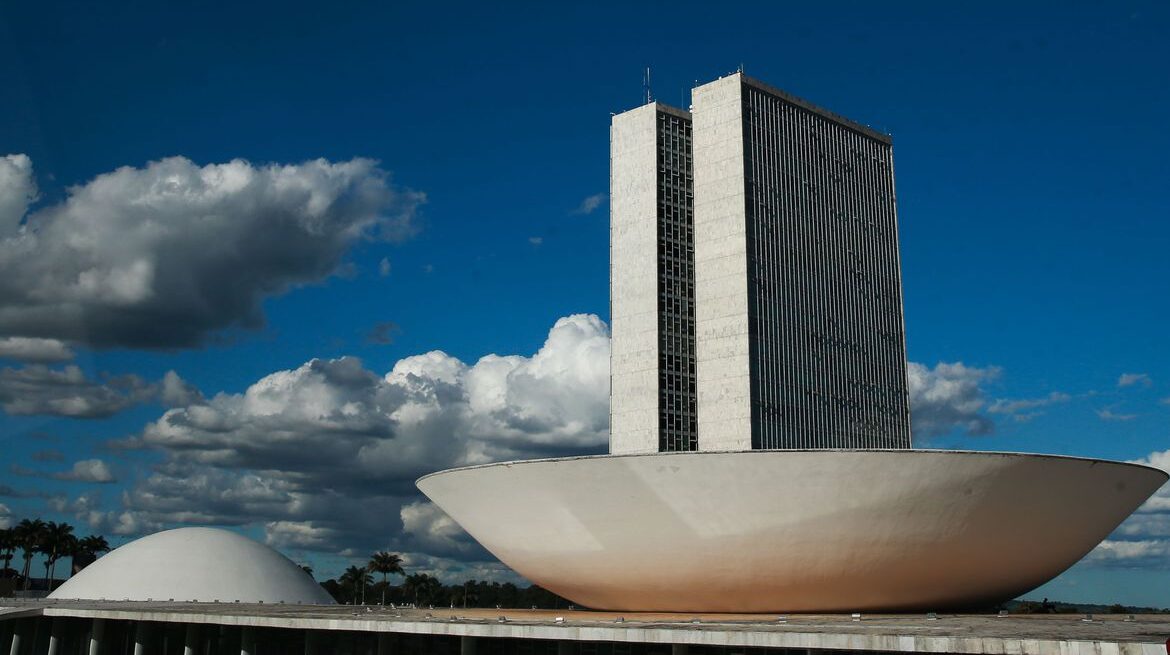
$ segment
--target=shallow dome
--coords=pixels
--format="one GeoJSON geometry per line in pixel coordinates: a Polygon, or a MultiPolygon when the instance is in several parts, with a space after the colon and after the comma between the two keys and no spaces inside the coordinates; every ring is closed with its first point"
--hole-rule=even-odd
{"type": "Polygon", "coordinates": [[[56,599],[165,600],[211,602],[252,602],[300,604],[334,604],[333,600],[316,581],[299,566],[272,548],[228,530],[198,527],[174,529],[149,535],[122,546],[102,557],[67,581],[48,597],[56,599]]]}

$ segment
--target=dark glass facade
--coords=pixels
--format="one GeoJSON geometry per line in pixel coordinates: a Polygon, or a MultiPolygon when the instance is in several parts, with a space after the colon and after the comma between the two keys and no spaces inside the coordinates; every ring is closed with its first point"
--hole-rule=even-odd
{"type": "Polygon", "coordinates": [[[910,438],[901,285],[891,143],[746,82],[742,94],[748,271],[748,306],[753,448],[910,448],[910,438]]]}
{"type": "Polygon", "coordinates": [[[691,120],[681,113],[661,111],[657,111],[657,214],[658,260],[659,452],[697,450],[694,287],[693,180],[691,136],[691,120]]]}

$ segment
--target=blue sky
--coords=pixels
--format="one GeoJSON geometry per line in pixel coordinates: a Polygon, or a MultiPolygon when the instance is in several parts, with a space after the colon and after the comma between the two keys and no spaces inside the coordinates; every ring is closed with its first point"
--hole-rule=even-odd
{"type": "MultiPolygon", "coordinates": [[[[414,566],[452,577],[499,573],[499,566],[411,492],[409,481],[426,468],[505,456],[597,451],[605,448],[603,378],[591,361],[608,321],[608,123],[610,114],[639,105],[642,71],[650,65],[657,100],[685,106],[689,88],[743,66],[748,74],[894,135],[909,359],[920,365],[916,443],[936,447],[1042,452],[1135,460],[1170,451],[1170,9],[1163,3],[851,3],[729,7],[708,3],[559,5],[277,4],[186,8],[25,2],[0,8],[0,242],[44,224],[38,241],[0,252],[0,339],[31,339],[73,354],[29,356],[30,341],[11,342],[0,367],[0,503],[13,521],[30,515],[67,521],[118,541],[151,529],[198,521],[230,525],[333,574],[352,557],[386,546],[408,553],[414,566]],[[427,416],[418,423],[416,459],[379,452],[386,414],[408,406],[427,416]],[[508,410],[534,421],[494,424],[442,393],[487,379],[467,394],[507,395],[508,410]],[[331,425],[328,439],[311,407],[349,408],[379,419],[331,425]],[[541,383],[542,394],[477,361],[486,354],[541,383]],[[304,422],[276,426],[260,406],[304,408],[304,422]],[[302,207],[289,179],[326,200],[323,214],[302,207]],[[201,406],[230,426],[218,432],[199,422],[201,406]],[[462,435],[455,444],[428,441],[443,425],[462,435]],[[162,206],[150,195],[173,183],[180,193],[162,206]],[[77,300],[78,289],[108,292],[101,302],[77,300]],[[332,450],[344,455],[308,463],[307,456],[332,450]]],[[[1124,557],[1099,552],[1039,592],[1055,598],[1170,606],[1170,515],[1148,510],[1128,533],[1114,536],[1138,544],[1124,557]]]]}

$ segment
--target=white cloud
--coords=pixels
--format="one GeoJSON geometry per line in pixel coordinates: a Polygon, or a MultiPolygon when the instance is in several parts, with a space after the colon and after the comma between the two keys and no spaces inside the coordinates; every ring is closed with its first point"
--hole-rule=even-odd
{"type": "Polygon", "coordinates": [[[1137,418],[1137,414],[1128,414],[1116,413],[1110,408],[1103,408],[1105,409],[1096,410],[1096,413],[1100,419],[1107,421],[1112,421],[1123,422],[1130,421],[1137,418]]]}
{"type": "Polygon", "coordinates": [[[1052,392],[1046,396],[1038,398],[1024,399],[997,399],[988,407],[988,411],[992,413],[1012,415],[1024,411],[1061,403],[1069,402],[1071,395],[1061,392],[1052,392]]]}
{"type": "Polygon", "coordinates": [[[111,483],[117,480],[105,462],[99,459],[89,459],[75,462],[70,471],[53,474],[53,478],[63,480],[96,483],[111,483]]]}
{"type": "Polygon", "coordinates": [[[201,392],[194,386],[184,380],[174,371],[170,370],[166,373],[156,389],[160,402],[169,407],[177,407],[204,403],[204,398],[201,392]]]}
{"type": "Polygon", "coordinates": [[[50,415],[74,418],[105,418],[121,411],[140,401],[147,395],[145,382],[136,376],[124,376],[99,382],[88,378],[78,365],[69,365],[59,370],[38,364],[34,364],[18,369],[8,368],[0,369],[0,407],[10,415],[50,415]]]}
{"type": "Polygon", "coordinates": [[[1148,388],[1152,386],[1153,382],[1149,375],[1145,373],[1124,373],[1118,378],[1117,386],[1122,388],[1141,384],[1140,385],[1148,388]]]}
{"type": "MultiPolygon", "coordinates": [[[[1087,556],[1086,561],[1094,565],[1108,567],[1134,567],[1163,569],[1170,568],[1170,485],[1164,485],[1105,540],[1087,556]]],[[[1134,463],[1154,467],[1170,473],[1170,450],[1153,452],[1134,463]]]]}
{"type": "Polygon", "coordinates": [[[465,554],[471,551],[479,551],[475,544],[459,525],[438,507],[429,501],[418,501],[402,506],[400,513],[404,532],[414,538],[413,543],[425,549],[429,554],[438,555],[465,554]]]}
{"type": "Polygon", "coordinates": [[[319,526],[310,521],[274,521],[265,524],[265,543],[281,551],[292,549],[327,550],[337,537],[337,531],[333,529],[319,526]]]}
{"type": "Polygon", "coordinates": [[[540,246],[543,242],[543,238],[538,236],[533,236],[528,238],[529,243],[534,246],[540,246]]]}
{"type": "Polygon", "coordinates": [[[997,367],[980,368],[967,366],[961,363],[937,363],[933,369],[917,363],[909,362],[907,369],[913,435],[927,438],[949,434],[953,431],[960,430],[969,435],[985,435],[994,431],[994,423],[985,415],[986,399],[981,385],[998,377],[1001,370],[997,367]]]}
{"type": "MultiPolygon", "coordinates": [[[[172,409],[121,446],[157,448],[165,453],[165,462],[124,494],[122,507],[141,527],[185,523],[236,525],[263,524],[270,543],[336,552],[342,545],[359,548],[385,547],[388,542],[402,552],[422,550],[486,559],[487,555],[430,505],[421,503],[413,482],[419,475],[456,465],[561,454],[603,452],[608,438],[608,332],[597,316],[577,315],[557,320],[541,348],[531,356],[489,355],[470,365],[439,350],[402,359],[384,376],[367,370],[358,359],[312,360],[297,368],[267,375],[239,394],[220,394],[194,405],[172,409]],[[370,516],[399,517],[404,525],[370,531],[370,516]]],[[[96,522],[125,522],[117,511],[95,514],[96,522]]]]}
{"type": "Polygon", "coordinates": [[[379,275],[382,277],[387,277],[391,274],[392,270],[392,265],[388,258],[385,257],[380,260],[379,265],[379,275]]]}
{"type": "Polygon", "coordinates": [[[55,363],[68,361],[73,359],[74,353],[64,342],[54,339],[33,338],[25,337],[7,337],[0,339],[0,359],[5,358],[26,362],[37,363],[55,363]]]}
{"type": "Polygon", "coordinates": [[[1170,561],[1170,540],[1148,540],[1122,541],[1107,539],[1097,546],[1086,558],[1087,563],[1102,566],[1118,566],[1151,568],[1156,566],[1165,567],[1166,563],[1170,561]]]}
{"type": "Polygon", "coordinates": [[[28,206],[38,198],[37,186],[33,177],[33,171],[31,159],[22,153],[0,157],[0,240],[18,233],[21,222],[27,211],[28,206]]]}
{"type": "Polygon", "coordinates": [[[91,379],[77,365],[68,365],[58,370],[41,364],[32,364],[21,368],[0,368],[0,408],[10,415],[47,415],[83,419],[98,419],[108,417],[139,403],[157,400],[168,406],[201,402],[202,396],[197,389],[181,379],[174,371],[169,371],[159,383],[149,383],[134,375],[106,377],[100,381],[91,379]]]}
{"type": "Polygon", "coordinates": [[[589,196],[583,199],[573,213],[581,215],[587,215],[592,213],[600,207],[608,198],[608,194],[604,193],[597,193],[589,196]]]}
{"type": "Polygon", "coordinates": [[[123,167],[68,190],[67,199],[28,214],[19,230],[13,231],[13,213],[25,213],[28,184],[0,183],[0,210],[8,227],[0,229],[0,335],[53,339],[99,347],[169,348],[200,345],[215,331],[231,327],[257,328],[263,324],[261,300],[297,285],[320,280],[337,270],[349,246],[362,238],[402,239],[415,232],[414,212],[424,195],[391,186],[388,174],[367,158],[335,163],[319,159],[295,165],[254,165],[242,160],[199,166],[181,156],[148,163],[144,168],[123,167]]]}

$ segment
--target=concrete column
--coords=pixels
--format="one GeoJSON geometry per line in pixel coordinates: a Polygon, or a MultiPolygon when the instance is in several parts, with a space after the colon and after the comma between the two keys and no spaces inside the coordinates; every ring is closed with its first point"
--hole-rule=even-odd
{"type": "Polygon", "coordinates": [[[476,655],[476,638],[469,636],[461,636],[460,641],[460,655],[476,655]]]}
{"type": "Polygon", "coordinates": [[[104,633],[105,619],[94,619],[92,622],[88,644],[87,655],[100,655],[104,633]]]}
{"type": "Polygon", "coordinates": [[[576,651],[576,643],[570,640],[559,640],[557,644],[557,651],[558,655],[575,655],[576,651]]]}
{"type": "Polygon", "coordinates": [[[254,655],[255,651],[255,636],[252,628],[245,626],[241,628],[240,639],[240,655],[254,655]]]}
{"type": "Polygon", "coordinates": [[[312,630],[304,629],[304,651],[305,655],[317,655],[318,649],[317,639],[315,634],[312,630]]]}
{"type": "Polygon", "coordinates": [[[9,655],[20,655],[21,649],[22,641],[27,630],[27,622],[23,620],[19,620],[14,622],[12,638],[9,651],[9,655]]]}
{"type": "Polygon", "coordinates": [[[148,651],[148,624],[144,621],[138,621],[135,630],[133,655],[145,655],[148,651]]]}
{"type": "Polygon", "coordinates": [[[67,627],[64,619],[60,618],[51,619],[51,630],[46,655],[59,655],[62,641],[64,637],[65,628],[67,627]]]}
{"type": "Polygon", "coordinates": [[[194,623],[189,623],[186,628],[184,646],[184,655],[197,655],[198,651],[198,644],[199,638],[198,625],[194,623]]]}
{"type": "Polygon", "coordinates": [[[689,651],[689,644],[672,644],[672,655],[688,655],[689,651]]]}
{"type": "Polygon", "coordinates": [[[376,651],[377,655],[390,655],[391,649],[390,643],[391,635],[387,633],[379,633],[377,636],[377,649],[376,651]]]}

